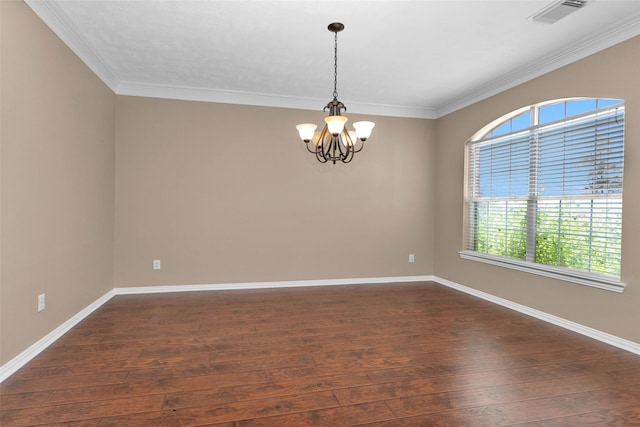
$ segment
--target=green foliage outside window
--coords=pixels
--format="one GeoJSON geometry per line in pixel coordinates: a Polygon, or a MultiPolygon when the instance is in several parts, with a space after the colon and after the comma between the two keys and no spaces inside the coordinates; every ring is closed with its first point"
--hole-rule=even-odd
{"type": "MultiPolygon", "coordinates": [[[[575,201],[557,200],[540,202],[536,222],[535,263],[572,268],[585,271],[616,276],[620,275],[620,266],[621,250],[619,233],[611,233],[612,229],[621,229],[621,212],[616,209],[609,209],[605,200],[594,200],[575,201]]],[[[479,203],[476,208],[475,237],[474,251],[523,260],[526,260],[526,203],[503,202],[479,203]]]]}

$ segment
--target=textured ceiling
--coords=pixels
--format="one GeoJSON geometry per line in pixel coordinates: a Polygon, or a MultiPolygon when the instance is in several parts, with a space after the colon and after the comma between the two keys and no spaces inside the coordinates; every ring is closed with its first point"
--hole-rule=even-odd
{"type": "Polygon", "coordinates": [[[350,111],[384,115],[431,118],[438,117],[627,39],[640,34],[640,0],[590,0],[586,6],[554,24],[532,22],[529,17],[549,4],[550,0],[425,0],[419,1],[229,0],[225,1],[143,0],[25,0],[28,4],[59,37],[116,93],[121,94],[297,108],[320,110],[333,96],[333,35],[325,27],[336,20],[345,24],[345,30],[338,35],[338,93],[350,111]]]}

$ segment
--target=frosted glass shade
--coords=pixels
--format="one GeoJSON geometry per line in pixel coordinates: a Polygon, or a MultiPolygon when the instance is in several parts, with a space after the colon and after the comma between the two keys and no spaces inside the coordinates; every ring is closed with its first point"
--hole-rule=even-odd
{"type": "Polygon", "coordinates": [[[307,124],[300,124],[296,126],[297,129],[299,133],[300,137],[303,141],[308,142],[312,140],[314,136],[314,132],[317,127],[317,125],[313,124],[305,123],[307,124]]]}
{"type": "Polygon", "coordinates": [[[355,144],[357,140],[357,136],[355,131],[348,131],[347,134],[348,132],[351,141],[348,141],[346,137],[342,137],[341,140],[344,146],[347,147],[351,145],[355,145],[355,144]]]}
{"type": "Polygon", "coordinates": [[[353,126],[357,134],[357,137],[363,141],[370,137],[372,130],[376,123],[369,121],[360,121],[355,123],[354,121],[353,126]]]}
{"type": "Polygon", "coordinates": [[[345,123],[347,122],[348,118],[344,116],[328,116],[324,119],[328,127],[329,132],[334,136],[338,136],[343,131],[345,123]]]}
{"type": "Polygon", "coordinates": [[[321,131],[315,131],[314,134],[312,142],[316,147],[322,144],[322,140],[320,139],[321,133],[321,131]]]}

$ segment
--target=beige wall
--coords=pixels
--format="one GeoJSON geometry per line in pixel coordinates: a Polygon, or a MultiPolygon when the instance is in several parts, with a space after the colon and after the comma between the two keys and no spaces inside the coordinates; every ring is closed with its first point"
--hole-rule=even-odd
{"type": "Polygon", "coordinates": [[[373,137],[350,164],[320,164],[304,147],[297,137],[296,124],[309,121],[322,122],[323,112],[126,97],[117,97],[115,286],[206,284],[315,279],[381,277],[433,274],[433,214],[435,179],[435,122],[429,120],[377,117],[373,137]],[[152,271],[152,259],[162,260],[161,271],[152,271]],[[415,253],[416,263],[408,263],[408,253],[415,253]]]}
{"type": "Polygon", "coordinates": [[[1,212],[2,248],[0,292],[1,338],[0,364],[4,364],[110,290],[113,286],[114,121],[115,96],[32,12],[23,2],[1,1],[0,5],[1,25],[1,93],[1,212]],[[37,313],[37,295],[46,293],[46,310],[37,313]]]}
{"type": "Polygon", "coordinates": [[[437,125],[437,165],[447,165],[439,168],[437,174],[436,247],[434,264],[436,275],[456,282],[635,342],[640,343],[640,209],[640,74],[640,36],[595,55],[439,119],[437,125]],[[542,101],[573,96],[621,98],[626,100],[626,121],[624,189],[622,280],[628,285],[623,294],[610,292],[458,258],[458,251],[462,249],[463,201],[463,169],[464,143],[478,130],[491,121],[517,108],[542,101]]]}

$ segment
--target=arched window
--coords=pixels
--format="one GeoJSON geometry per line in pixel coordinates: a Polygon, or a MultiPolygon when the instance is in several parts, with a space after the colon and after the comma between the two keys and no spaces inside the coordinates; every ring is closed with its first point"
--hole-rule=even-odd
{"type": "Polygon", "coordinates": [[[479,260],[621,292],[624,287],[620,282],[624,149],[624,104],[623,100],[572,98],[533,105],[513,112],[487,126],[466,144],[466,248],[461,253],[462,258],[479,260]]]}

